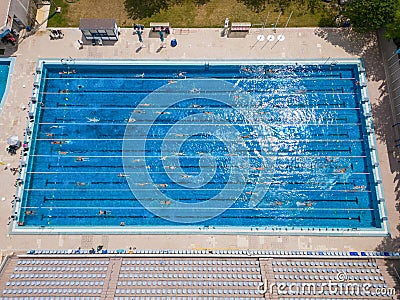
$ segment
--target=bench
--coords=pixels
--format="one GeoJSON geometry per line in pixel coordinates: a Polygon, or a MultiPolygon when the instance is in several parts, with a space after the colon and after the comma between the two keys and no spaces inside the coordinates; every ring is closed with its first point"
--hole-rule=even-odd
{"type": "Polygon", "coordinates": [[[170,23],[168,22],[161,23],[157,22],[151,22],[150,25],[151,29],[153,32],[157,32],[161,30],[168,33],[170,30],[170,23]]]}
{"type": "Polygon", "coordinates": [[[233,32],[248,32],[252,26],[250,22],[240,22],[242,23],[236,22],[232,22],[230,30],[233,32]]]}

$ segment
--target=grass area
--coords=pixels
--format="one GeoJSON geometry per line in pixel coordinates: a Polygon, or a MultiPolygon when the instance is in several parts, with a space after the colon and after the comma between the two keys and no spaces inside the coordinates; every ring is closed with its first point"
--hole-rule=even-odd
{"type": "MultiPolygon", "coordinates": [[[[78,27],[80,18],[116,18],[118,26],[125,27],[131,27],[133,23],[139,23],[148,26],[151,21],[161,22],[166,21],[170,22],[171,26],[179,28],[196,27],[222,27],[224,23],[225,18],[229,17],[231,21],[251,22],[253,24],[261,24],[265,23],[265,26],[270,27],[275,23],[280,12],[283,8],[283,13],[278,22],[278,27],[284,27],[289,17],[291,11],[293,11],[288,27],[315,27],[320,25],[329,26],[332,18],[334,14],[326,12],[331,11],[329,5],[319,0],[286,0],[284,7],[279,6],[279,1],[264,1],[265,8],[257,12],[243,0],[208,0],[204,1],[188,0],[182,0],[176,1],[172,4],[166,0],[163,2],[166,7],[148,17],[142,17],[134,18],[130,16],[126,9],[126,3],[132,3],[136,0],[77,0],[73,3],[69,3],[64,0],[55,0],[56,4],[62,7],[62,13],[54,16],[49,20],[49,27],[78,27]],[[206,2],[203,4],[197,4],[201,2],[206,2]]],[[[139,8],[132,7],[136,9],[140,15],[139,8]]]]}
{"type": "Polygon", "coordinates": [[[58,7],[61,7],[61,13],[55,13],[55,8],[52,4],[49,15],[50,17],[48,21],[48,27],[67,27],[71,26],[73,21],[68,18],[68,11],[69,7],[68,3],[63,0],[54,0],[58,7]]]}

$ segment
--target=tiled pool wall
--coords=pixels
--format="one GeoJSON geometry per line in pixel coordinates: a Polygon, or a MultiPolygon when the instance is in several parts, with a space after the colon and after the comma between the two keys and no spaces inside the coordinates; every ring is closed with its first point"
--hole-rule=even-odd
{"type": "MultiPolygon", "coordinates": [[[[18,216],[10,228],[10,233],[15,234],[39,233],[48,234],[219,234],[294,235],[341,236],[384,236],[390,234],[383,189],[383,185],[379,161],[370,100],[368,95],[366,71],[362,59],[337,59],[333,61],[309,60],[297,60],[264,60],[260,61],[248,60],[210,61],[184,61],[185,64],[197,64],[201,63],[208,64],[218,63],[226,65],[266,65],[270,64],[277,65],[300,65],[353,64],[357,66],[361,96],[362,119],[364,128],[368,135],[368,153],[371,160],[374,189],[376,195],[379,218],[381,224],[380,228],[361,229],[355,228],[281,227],[252,228],[244,229],[240,227],[219,228],[209,227],[189,226],[173,228],[165,228],[143,227],[138,228],[126,227],[73,227],[53,227],[49,226],[29,227],[18,226],[18,222],[23,222],[24,215],[18,215],[21,211],[21,199],[23,199],[23,185],[16,187],[16,202],[14,214],[18,216]]],[[[82,65],[145,65],[154,64],[156,60],[85,60],[63,59],[40,59],[37,63],[31,100],[29,108],[29,116],[26,128],[25,141],[30,147],[23,154],[20,165],[21,173],[20,178],[23,184],[27,184],[28,161],[36,146],[30,144],[32,134],[37,128],[36,116],[40,92],[45,89],[41,84],[46,72],[44,65],[68,65],[78,63],[82,65]]],[[[164,61],[156,61],[161,65],[182,64],[182,61],[164,61]]]]}
{"type": "Polygon", "coordinates": [[[7,79],[4,91],[5,92],[1,95],[0,93],[0,113],[1,113],[5,104],[9,91],[11,83],[12,76],[14,67],[15,58],[0,58],[0,66],[3,65],[7,65],[9,66],[8,71],[7,79]]]}

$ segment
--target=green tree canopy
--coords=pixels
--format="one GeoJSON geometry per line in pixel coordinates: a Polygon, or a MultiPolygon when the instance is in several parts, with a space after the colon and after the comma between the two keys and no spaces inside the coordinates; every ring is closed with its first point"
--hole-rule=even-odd
{"type": "Polygon", "coordinates": [[[353,0],[345,5],[344,10],[342,13],[344,17],[349,18],[352,24],[354,29],[358,31],[365,32],[376,30],[385,26],[393,21],[395,13],[396,5],[398,4],[398,0],[353,0]]]}
{"type": "Polygon", "coordinates": [[[393,21],[387,25],[387,30],[385,35],[388,39],[389,38],[396,40],[400,40],[400,2],[399,5],[395,13],[395,15],[393,21]]]}

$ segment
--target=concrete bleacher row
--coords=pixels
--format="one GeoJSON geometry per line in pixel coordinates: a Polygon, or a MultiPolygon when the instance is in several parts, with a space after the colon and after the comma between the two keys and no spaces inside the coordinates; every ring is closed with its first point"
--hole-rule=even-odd
{"type": "MultiPolygon", "coordinates": [[[[249,256],[245,254],[238,256],[218,254],[211,257],[207,254],[175,256],[176,254],[159,256],[146,254],[142,255],[101,255],[95,256],[69,253],[69,255],[14,255],[8,258],[0,272],[0,300],[11,299],[93,299],[113,299],[117,300],[148,299],[238,299],[300,299],[331,299],[332,295],[325,291],[322,295],[288,293],[285,297],[276,292],[265,295],[259,288],[264,283],[288,286],[295,285],[300,286],[305,283],[311,283],[320,288],[329,281],[337,282],[337,274],[345,274],[347,281],[354,283],[370,283],[372,288],[389,288],[387,273],[382,272],[382,266],[374,258],[366,257],[311,257],[307,258],[288,256],[275,257],[249,256]]],[[[390,295],[354,295],[338,296],[334,299],[390,299],[390,295]]]]}
{"type": "Polygon", "coordinates": [[[352,251],[348,252],[336,251],[288,251],[266,250],[141,250],[137,249],[131,250],[120,249],[116,250],[107,250],[103,249],[99,251],[86,250],[82,249],[70,250],[31,250],[27,251],[27,254],[34,255],[49,255],[72,254],[128,254],[151,255],[165,254],[172,255],[232,255],[277,256],[318,256],[347,257],[345,256],[354,257],[400,257],[400,252],[388,252],[366,251],[356,252],[352,251]]]}
{"type": "MultiPolygon", "coordinates": [[[[331,282],[335,284],[339,287],[346,287],[346,284],[355,284],[359,287],[363,287],[366,284],[370,285],[371,291],[364,292],[361,288],[357,297],[350,295],[356,299],[386,299],[391,298],[391,294],[383,295],[379,295],[374,290],[388,289],[389,287],[377,263],[372,259],[357,259],[353,261],[346,259],[331,259],[323,260],[319,258],[313,259],[295,259],[291,258],[286,260],[278,259],[270,260],[270,266],[268,262],[263,263],[269,271],[265,275],[268,281],[276,285],[291,287],[298,287],[301,291],[301,287],[310,284],[316,287],[316,290],[323,289],[322,295],[313,295],[313,291],[302,291],[303,294],[299,295],[288,288],[288,295],[284,298],[279,297],[279,299],[317,299],[315,298],[299,298],[299,296],[313,296],[319,299],[328,299],[332,294],[325,290],[326,284],[331,282]]],[[[349,295],[341,295],[334,299],[346,299],[349,295]]],[[[275,296],[279,296],[277,291],[275,296]]]]}
{"type": "Polygon", "coordinates": [[[143,297],[147,295],[158,295],[163,297],[170,296],[188,295],[197,298],[202,296],[225,297],[251,297],[262,298],[257,289],[261,280],[261,272],[258,259],[254,258],[250,259],[216,259],[186,258],[179,260],[172,258],[159,259],[143,258],[139,260],[123,259],[121,263],[119,278],[115,293],[117,296],[121,295],[134,295],[138,297],[143,297]]]}

